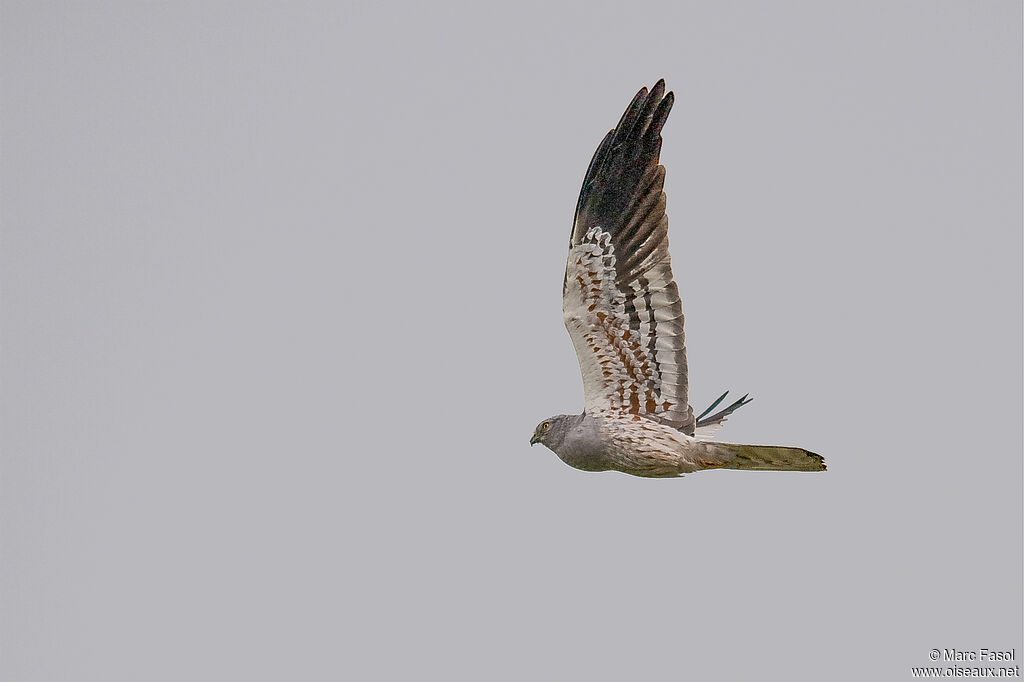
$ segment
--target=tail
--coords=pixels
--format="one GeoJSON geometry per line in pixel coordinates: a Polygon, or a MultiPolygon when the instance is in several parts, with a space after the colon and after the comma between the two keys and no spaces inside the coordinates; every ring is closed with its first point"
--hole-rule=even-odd
{"type": "Polygon", "coordinates": [[[700,461],[704,468],[720,468],[742,470],[820,471],[825,471],[826,467],[823,457],[819,455],[800,448],[706,442],[706,452],[700,461]]]}

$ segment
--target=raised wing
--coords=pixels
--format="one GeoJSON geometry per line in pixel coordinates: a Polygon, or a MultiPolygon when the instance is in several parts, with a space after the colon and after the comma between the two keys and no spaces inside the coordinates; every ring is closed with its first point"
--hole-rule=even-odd
{"type": "Polygon", "coordinates": [[[616,127],[602,141],[589,166],[576,209],[563,288],[563,316],[575,347],[583,377],[586,412],[617,411],[653,419],[693,436],[696,422],[688,401],[682,306],[671,270],[668,249],[664,167],[660,165],[661,131],[674,101],[662,79],[648,92],[645,87],[637,93],[616,127]]]}

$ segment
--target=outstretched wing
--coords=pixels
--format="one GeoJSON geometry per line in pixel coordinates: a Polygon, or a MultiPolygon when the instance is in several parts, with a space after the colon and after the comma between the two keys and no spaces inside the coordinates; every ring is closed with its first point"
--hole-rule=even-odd
{"type": "Polygon", "coordinates": [[[576,209],[563,288],[563,316],[576,350],[583,378],[585,410],[589,412],[612,410],[653,419],[693,436],[696,422],[688,401],[682,306],[671,270],[668,249],[664,167],[660,165],[661,131],[675,99],[660,80],[649,93],[645,87],[639,91],[617,125],[602,141],[588,168],[576,209]]]}

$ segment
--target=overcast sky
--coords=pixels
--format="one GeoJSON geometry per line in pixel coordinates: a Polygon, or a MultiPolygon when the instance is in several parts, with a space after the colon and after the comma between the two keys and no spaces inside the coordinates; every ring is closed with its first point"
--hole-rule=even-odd
{"type": "Polygon", "coordinates": [[[936,649],[1022,648],[1022,7],[1016,0],[848,2],[482,3],[2,3],[0,13],[0,438],[0,679],[20,681],[372,679],[867,680],[907,678],[936,649]],[[566,243],[580,182],[594,149],[637,90],[663,76],[677,101],[663,133],[671,252],[686,315],[691,397],[698,412],[726,389],[755,397],[719,433],[721,440],[801,446],[826,456],[827,474],[710,471],[668,481],[574,471],[528,438],[545,416],[582,411],[581,380],[559,307],[566,243]]]}

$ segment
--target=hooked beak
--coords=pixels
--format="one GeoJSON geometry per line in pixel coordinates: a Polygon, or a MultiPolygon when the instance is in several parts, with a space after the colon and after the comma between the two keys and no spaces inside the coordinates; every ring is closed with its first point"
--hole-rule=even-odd
{"type": "Polygon", "coordinates": [[[535,433],[532,437],[531,435],[530,444],[531,446],[535,445],[539,441],[536,436],[535,433]]]}

